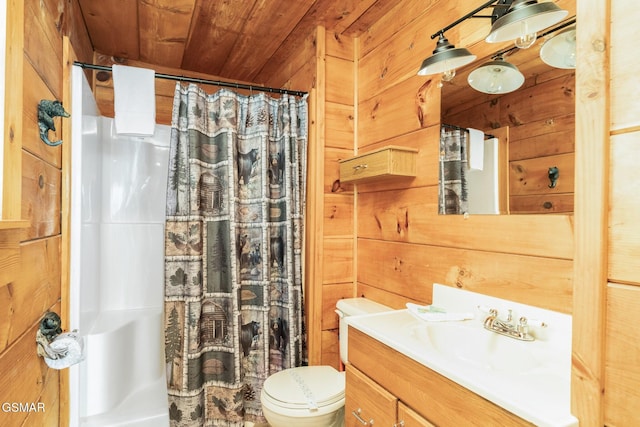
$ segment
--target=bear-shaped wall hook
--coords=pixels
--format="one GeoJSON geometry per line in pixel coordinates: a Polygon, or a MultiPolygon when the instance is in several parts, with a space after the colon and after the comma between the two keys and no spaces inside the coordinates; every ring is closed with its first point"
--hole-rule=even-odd
{"type": "Polygon", "coordinates": [[[53,146],[60,145],[63,141],[61,140],[51,142],[48,138],[48,131],[50,130],[55,131],[54,118],[58,116],[67,118],[71,116],[64,110],[61,102],[56,100],[52,101],[42,99],[38,105],[38,122],[41,140],[48,145],[53,146]]]}

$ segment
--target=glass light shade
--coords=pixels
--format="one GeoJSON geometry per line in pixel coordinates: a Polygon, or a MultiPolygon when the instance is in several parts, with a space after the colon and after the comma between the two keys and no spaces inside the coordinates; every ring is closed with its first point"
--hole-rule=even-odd
{"type": "Polygon", "coordinates": [[[468,82],[472,88],[480,92],[491,94],[502,94],[511,92],[521,87],[524,82],[525,78],[515,65],[509,63],[501,59],[498,59],[482,65],[471,72],[468,77],[468,82]]]}
{"type": "Polygon", "coordinates": [[[472,54],[465,48],[455,48],[455,46],[449,43],[445,37],[441,35],[437,43],[436,49],[433,51],[433,55],[424,60],[417,74],[420,75],[427,75],[443,73],[450,75],[456,75],[452,71],[458,68],[473,62],[477,57],[472,54]]]}
{"type": "Polygon", "coordinates": [[[522,1],[516,0],[512,5],[508,12],[493,23],[491,30],[485,41],[489,43],[494,43],[515,40],[521,38],[531,38],[534,34],[559,22],[567,16],[568,11],[560,9],[555,3],[549,2],[539,3],[536,1],[526,0],[522,1]]]}
{"type": "Polygon", "coordinates": [[[543,61],[544,62],[552,67],[566,69],[574,69],[576,66],[576,27],[565,30],[555,35],[544,43],[540,51],[540,56],[543,61]]]}

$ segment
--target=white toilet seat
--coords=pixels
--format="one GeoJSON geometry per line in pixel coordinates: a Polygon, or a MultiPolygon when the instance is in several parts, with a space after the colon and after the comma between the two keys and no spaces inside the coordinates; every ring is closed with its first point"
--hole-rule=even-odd
{"type": "Polygon", "coordinates": [[[268,401],[268,405],[290,410],[307,410],[311,412],[330,406],[344,403],[345,387],[345,379],[344,372],[340,372],[329,366],[308,366],[288,369],[272,375],[265,380],[262,392],[262,401],[268,401]]]}

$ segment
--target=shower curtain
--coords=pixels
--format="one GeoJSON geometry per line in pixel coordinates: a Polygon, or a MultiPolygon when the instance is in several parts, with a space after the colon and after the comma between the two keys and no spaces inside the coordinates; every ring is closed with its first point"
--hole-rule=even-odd
{"type": "Polygon", "coordinates": [[[306,341],[303,320],[302,261],[307,141],[307,100],[286,95],[276,99],[263,93],[247,96],[224,89],[209,95],[195,85],[184,86],[177,83],[174,99],[168,181],[165,240],[165,346],[171,426],[244,426],[244,421],[263,422],[260,394],[264,380],[271,374],[283,369],[306,364],[306,341]]]}
{"type": "Polygon", "coordinates": [[[439,214],[463,214],[468,212],[467,173],[468,166],[467,155],[468,130],[456,128],[448,125],[441,125],[439,169],[439,214]]]}

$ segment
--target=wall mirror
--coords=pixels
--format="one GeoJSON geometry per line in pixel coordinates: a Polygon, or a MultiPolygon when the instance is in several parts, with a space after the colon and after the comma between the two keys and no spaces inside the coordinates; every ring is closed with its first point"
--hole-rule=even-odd
{"type": "MultiPolygon", "coordinates": [[[[575,93],[575,69],[554,68],[541,60],[541,49],[546,40],[562,32],[558,31],[540,38],[529,49],[513,49],[503,54],[503,60],[517,67],[524,77],[524,82],[517,90],[502,94],[490,94],[477,91],[468,84],[468,76],[472,71],[494,59],[494,55],[480,59],[462,68],[457,69],[455,77],[450,81],[443,81],[441,91],[441,123],[453,127],[477,129],[488,135],[497,137],[497,156],[485,151],[485,160],[494,158],[499,166],[496,178],[502,189],[502,195],[498,201],[492,201],[494,208],[489,212],[475,212],[470,208],[469,213],[485,213],[522,214],[573,213],[574,199],[575,93]]],[[[481,194],[480,199],[486,199],[490,194],[481,194]]]]}

